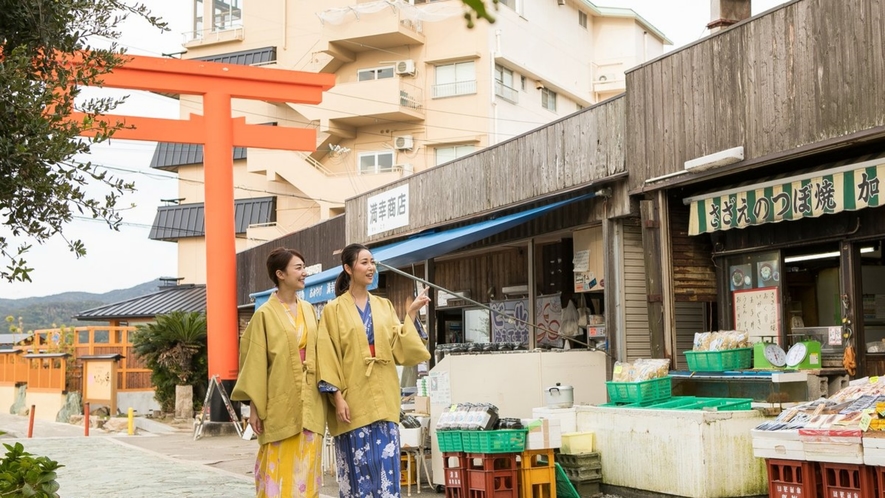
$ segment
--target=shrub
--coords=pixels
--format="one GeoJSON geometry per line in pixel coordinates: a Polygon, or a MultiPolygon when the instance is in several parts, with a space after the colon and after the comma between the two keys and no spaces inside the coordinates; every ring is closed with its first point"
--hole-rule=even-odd
{"type": "Polygon", "coordinates": [[[0,497],[58,498],[59,485],[56,480],[57,475],[55,471],[63,466],[45,456],[35,457],[24,451],[23,445],[17,442],[14,446],[3,444],[7,450],[6,456],[0,461],[0,497]]]}

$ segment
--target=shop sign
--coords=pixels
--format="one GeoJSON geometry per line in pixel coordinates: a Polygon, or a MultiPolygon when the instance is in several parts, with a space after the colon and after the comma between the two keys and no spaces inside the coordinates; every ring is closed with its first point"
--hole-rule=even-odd
{"type": "Polygon", "coordinates": [[[409,215],[408,211],[409,199],[409,186],[406,184],[386,191],[368,198],[367,213],[367,234],[370,236],[404,226],[409,225],[409,215]]]}
{"type": "Polygon", "coordinates": [[[879,159],[853,165],[752,185],[745,188],[718,192],[688,199],[690,210],[689,236],[776,222],[818,217],[825,214],[831,214],[882,205],[880,180],[885,178],[885,161],[879,159]]]}

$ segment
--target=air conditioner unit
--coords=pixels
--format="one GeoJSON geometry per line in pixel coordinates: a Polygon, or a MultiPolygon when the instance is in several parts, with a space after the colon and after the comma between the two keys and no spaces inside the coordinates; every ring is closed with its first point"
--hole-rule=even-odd
{"type": "Polygon", "coordinates": [[[397,150],[411,150],[414,145],[414,141],[412,135],[396,136],[394,142],[394,148],[397,150]]]}
{"type": "Polygon", "coordinates": [[[608,74],[603,74],[598,77],[597,82],[602,83],[608,82],[612,82],[616,80],[616,75],[613,73],[606,73],[608,74]]]}
{"type": "Polygon", "coordinates": [[[396,63],[396,74],[401,75],[415,75],[416,69],[414,60],[408,59],[396,63]]]}

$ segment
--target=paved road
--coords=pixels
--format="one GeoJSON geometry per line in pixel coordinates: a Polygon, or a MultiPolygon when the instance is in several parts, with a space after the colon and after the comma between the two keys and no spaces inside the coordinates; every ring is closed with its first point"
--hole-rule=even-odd
{"type": "MultiPolygon", "coordinates": [[[[90,437],[85,437],[83,427],[35,420],[34,437],[27,439],[27,418],[0,413],[0,430],[7,433],[0,438],[1,443],[21,442],[27,451],[38,456],[48,456],[65,466],[58,471],[59,495],[64,498],[122,497],[133,498],[186,497],[229,498],[254,496],[254,482],[251,474],[257,442],[243,440],[235,436],[206,436],[195,442],[189,429],[177,429],[161,424],[146,424],[154,433],[139,429],[138,435],[112,434],[96,429],[90,431],[90,437]]],[[[338,494],[333,478],[327,475],[323,496],[330,498],[338,494]]]]}

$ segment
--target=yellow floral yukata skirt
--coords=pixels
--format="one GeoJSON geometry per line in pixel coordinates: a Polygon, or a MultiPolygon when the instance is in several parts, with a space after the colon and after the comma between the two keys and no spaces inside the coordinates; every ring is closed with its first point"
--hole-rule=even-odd
{"type": "Polygon", "coordinates": [[[258,452],[255,467],[256,497],[261,498],[318,498],[321,484],[321,464],[322,436],[307,430],[303,432],[287,439],[262,445],[258,452]]]}

